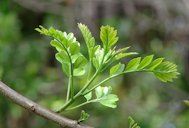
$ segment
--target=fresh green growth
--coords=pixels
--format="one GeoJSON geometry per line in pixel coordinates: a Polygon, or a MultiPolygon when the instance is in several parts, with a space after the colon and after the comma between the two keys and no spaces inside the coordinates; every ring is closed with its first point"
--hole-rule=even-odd
{"type": "MultiPolygon", "coordinates": [[[[134,58],[130,60],[127,64],[120,63],[120,59],[130,56],[137,55],[137,52],[127,52],[130,47],[126,47],[121,49],[116,49],[116,43],[118,42],[117,31],[112,27],[108,26],[102,26],[100,30],[100,38],[103,45],[96,45],[95,40],[87,26],[80,23],[79,22],[78,26],[84,38],[88,51],[88,57],[86,58],[80,51],[80,43],[76,39],[72,33],[68,33],[57,30],[52,27],[47,29],[41,26],[39,28],[35,29],[42,34],[52,37],[50,44],[56,48],[57,52],[55,56],[57,60],[61,63],[63,72],[69,77],[69,79],[66,102],[57,112],[61,112],[65,110],[72,110],[87,104],[97,102],[105,106],[112,108],[116,108],[116,102],[120,99],[118,99],[117,95],[111,93],[112,89],[110,86],[104,87],[103,86],[104,83],[113,78],[125,74],[135,72],[146,72],[152,74],[160,80],[160,81],[165,82],[173,81],[174,77],[175,79],[179,73],[177,71],[177,65],[174,64],[168,61],[164,61],[164,58],[158,58],[154,59],[154,55],[150,55],[143,58],[139,57],[134,58]],[[75,90],[74,77],[83,75],[86,75],[88,79],[81,89],[77,93],[75,90]],[[95,85],[93,81],[99,76],[100,72],[101,73],[108,70],[109,68],[109,76],[95,85]],[[72,104],[80,97],[86,98],[86,101],[75,106],[72,104]]],[[[85,116],[84,112],[81,121],[85,116]]],[[[134,128],[133,123],[131,128],[134,128]]]]}
{"type": "Polygon", "coordinates": [[[140,128],[140,126],[138,126],[138,125],[134,120],[133,118],[129,116],[128,118],[129,128],[140,128]]]}
{"type": "Polygon", "coordinates": [[[80,44],[76,39],[72,33],[60,32],[62,31],[57,30],[52,27],[48,30],[40,26],[41,29],[35,29],[38,31],[42,34],[49,36],[53,38],[50,43],[52,46],[56,48],[57,52],[55,56],[57,60],[61,63],[63,72],[68,76],[69,76],[69,81],[67,97],[67,102],[70,98],[72,99],[74,94],[73,81],[73,77],[82,75],[85,73],[85,69],[84,68],[87,62],[87,60],[80,52],[80,44]]]}
{"type": "Polygon", "coordinates": [[[78,123],[82,122],[88,119],[89,118],[89,114],[87,113],[83,110],[82,109],[80,117],[78,121],[78,123]]]}

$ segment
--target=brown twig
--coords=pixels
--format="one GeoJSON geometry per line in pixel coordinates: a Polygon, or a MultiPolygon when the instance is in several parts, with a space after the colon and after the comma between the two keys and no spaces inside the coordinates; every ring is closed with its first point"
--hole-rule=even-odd
{"type": "Polygon", "coordinates": [[[36,103],[21,95],[12,89],[2,82],[0,80],[0,93],[4,95],[5,97],[10,99],[15,103],[30,111],[34,112],[34,113],[47,119],[58,124],[62,127],[79,128],[91,128],[91,127],[84,125],[78,124],[77,121],[69,119],[59,115],[58,114],[43,107],[36,103]]]}

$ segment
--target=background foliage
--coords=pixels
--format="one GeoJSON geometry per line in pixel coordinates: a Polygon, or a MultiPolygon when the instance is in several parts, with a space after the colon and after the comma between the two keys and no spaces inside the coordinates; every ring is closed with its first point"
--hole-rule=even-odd
{"type": "MultiPolygon", "coordinates": [[[[132,74],[119,77],[105,84],[112,85],[113,89],[120,99],[117,109],[106,108],[97,104],[93,104],[86,106],[80,109],[87,111],[91,116],[86,123],[99,128],[117,128],[127,126],[127,119],[130,114],[142,128],[182,128],[189,125],[189,112],[182,100],[188,99],[189,91],[189,52],[188,37],[189,29],[188,20],[189,22],[188,7],[189,1],[185,0],[178,1],[174,0],[117,0],[47,0],[0,0],[0,77],[2,81],[6,83],[19,92],[42,105],[53,109],[63,102],[66,93],[67,77],[62,74],[60,66],[54,57],[55,52],[48,43],[50,39],[42,37],[33,29],[41,25],[48,27],[53,26],[64,31],[73,32],[80,42],[84,44],[82,36],[77,27],[77,23],[81,22],[85,24],[91,29],[99,43],[99,26],[108,24],[118,29],[119,43],[119,48],[132,46],[132,51],[136,51],[140,53],[144,56],[148,54],[154,54],[158,57],[164,57],[168,60],[177,64],[181,74],[175,82],[169,84],[165,84],[156,80],[153,76],[146,74],[132,74]]],[[[0,95],[0,128],[25,128],[42,127],[55,128],[59,126],[28,112],[19,107],[0,95]]],[[[70,112],[63,114],[74,119],[79,119],[80,111],[81,110],[70,112]]],[[[85,80],[79,77],[77,81],[79,89],[85,80]]],[[[85,46],[80,48],[86,55],[87,53],[85,46]]],[[[99,80],[107,75],[108,72],[98,78],[99,80]]],[[[129,61],[123,59],[123,63],[129,61]]]]}

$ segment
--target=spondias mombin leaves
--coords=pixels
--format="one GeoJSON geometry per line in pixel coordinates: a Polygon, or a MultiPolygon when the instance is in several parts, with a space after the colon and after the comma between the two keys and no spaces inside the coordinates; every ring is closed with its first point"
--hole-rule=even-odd
{"type": "MultiPolygon", "coordinates": [[[[69,78],[67,94],[66,103],[59,108],[56,112],[61,112],[65,110],[72,110],[87,104],[96,102],[108,107],[112,108],[116,108],[116,103],[119,99],[117,95],[111,93],[115,91],[109,86],[104,86],[104,83],[113,78],[122,75],[129,73],[136,72],[146,72],[152,74],[162,82],[171,82],[179,74],[177,71],[177,66],[171,62],[167,61],[163,58],[157,58],[153,55],[149,55],[145,57],[139,57],[137,52],[128,52],[130,47],[120,48],[122,49],[117,49],[116,46],[119,41],[116,29],[112,27],[107,25],[100,28],[100,35],[101,45],[96,45],[95,39],[87,26],[79,22],[78,27],[82,34],[88,50],[88,55],[85,57],[80,50],[81,44],[77,40],[73,33],[69,33],[63,32],[52,27],[47,29],[42,26],[35,29],[39,32],[44,35],[49,36],[53,39],[49,42],[57,51],[55,57],[60,63],[62,67],[62,70],[69,78]],[[78,83],[74,83],[74,79],[79,76],[87,77],[85,83],[77,93],[76,91],[76,87],[78,83]],[[108,77],[97,83],[93,81],[103,72],[109,72],[108,77]],[[122,59],[128,57],[129,56],[136,56],[125,64],[119,62],[122,59]],[[80,97],[87,99],[83,102],[73,106],[73,104],[80,97]]],[[[82,115],[87,115],[86,113],[82,115]]]]}

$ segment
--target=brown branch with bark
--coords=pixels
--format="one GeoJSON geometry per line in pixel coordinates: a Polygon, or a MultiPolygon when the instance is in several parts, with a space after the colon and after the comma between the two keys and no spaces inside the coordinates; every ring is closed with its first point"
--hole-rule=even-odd
{"type": "Polygon", "coordinates": [[[27,98],[23,96],[9,87],[7,85],[0,81],[0,93],[5,96],[5,97],[10,99],[15,103],[20,106],[30,111],[53,122],[60,125],[62,127],[79,128],[92,128],[89,126],[78,124],[78,122],[74,120],[69,119],[65,117],[61,116],[58,114],[43,107],[27,98]]]}

